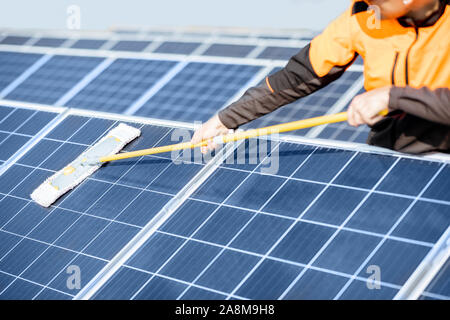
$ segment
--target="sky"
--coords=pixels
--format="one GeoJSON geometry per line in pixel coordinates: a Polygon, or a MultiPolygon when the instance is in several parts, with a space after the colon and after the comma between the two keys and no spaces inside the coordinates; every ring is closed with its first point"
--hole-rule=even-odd
{"type": "Polygon", "coordinates": [[[76,5],[80,11],[80,30],[103,30],[116,26],[171,27],[198,26],[231,27],[290,29],[295,28],[305,28],[313,30],[321,30],[350,4],[350,0],[212,0],[84,0],[15,0],[11,1],[1,1],[0,8],[0,28],[53,29],[66,29],[69,16],[67,10],[72,5],[76,5]]]}

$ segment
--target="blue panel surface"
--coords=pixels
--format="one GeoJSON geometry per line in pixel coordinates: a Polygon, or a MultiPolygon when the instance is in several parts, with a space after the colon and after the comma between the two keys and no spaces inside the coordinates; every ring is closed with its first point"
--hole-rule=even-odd
{"type": "Polygon", "coordinates": [[[176,62],[166,61],[157,61],[133,59],[117,59],[107,68],[69,101],[66,106],[93,110],[122,113],[128,108],[143,94],[149,89],[167,72],[176,64],[176,62]]]}
{"type": "Polygon", "coordinates": [[[233,57],[241,57],[243,58],[247,56],[255,47],[256,46],[248,45],[242,45],[222,44],[212,44],[203,54],[203,55],[210,56],[233,57]]]}
{"type": "Polygon", "coordinates": [[[159,53],[180,54],[188,55],[190,54],[202,44],[199,42],[181,42],[167,41],[162,43],[162,44],[152,52],[159,53]]]}
{"type": "Polygon", "coordinates": [[[43,37],[45,38],[40,38],[37,42],[33,44],[33,46],[52,47],[59,47],[68,39],[60,38],[49,38],[43,37]]]}
{"type": "MultiPolygon", "coordinates": [[[[142,228],[184,185],[186,180],[174,178],[181,172],[171,169],[172,163],[168,158],[147,157],[107,164],[73,190],[67,193],[49,208],[43,208],[30,200],[29,194],[49,176],[66,165],[118,124],[116,121],[78,116],[68,116],[65,120],[34,146],[26,155],[0,176],[0,274],[7,274],[11,277],[5,280],[5,287],[0,290],[0,298],[22,298],[18,293],[23,292],[24,299],[45,299],[53,297],[57,299],[73,298],[81,289],[68,287],[67,282],[73,266],[79,267],[82,277],[82,287],[90,281],[142,228]],[[157,170],[150,170],[144,183],[138,169],[142,164],[147,170],[152,161],[163,160],[157,170]],[[171,184],[156,183],[160,175],[165,175],[171,184]]],[[[135,150],[139,148],[155,146],[170,140],[172,128],[151,126],[134,123],[133,126],[142,128],[142,135],[137,141],[126,146],[125,150],[135,150]]],[[[0,125],[12,130],[21,125],[23,132],[32,133],[35,128],[22,119],[32,116],[35,111],[28,113],[19,113],[14,117],[15,109],[0,113],[6,115],[0,125]]],[[[184,166],[189,178],[203,167],[203,163],[186,163],[177,165],[181,170],[184,166]]],[[[142,292],[145,297],[150,297],[151,288],[142,292]]],[[[36,123],[42,123],[41,117],[35,117],[36,123]]],[[[162,281],[159,285],[163,286],[167,283],[162,281]]]]}
{"type": "Polygon", "coordinates": [[[244,87],[261,68],[257,66],[252,66],[229,64],[203,63],[194,62],[189,64],[182,70],[167,84],[162,88],[139,109],[136,113],[138,115],[162,119],[166,119],[182,121],[206,121],[221,108],[230,99],[244,87]]]}
{"type": "MultiPolygon", "coordinates": [[[[405,164],[425,170],[409,190],[420,192],[443,172],[443,164],[413,159],[396,161],[396,156],[362,153],[328,148],[305,146],[284,142],[271,147],[283,150],[278,154],[282,175],[275,173],[265,174],[260,170],[263,165],[223,164],[170,217],[124,265],[140,271],[138,278],[148,276],[152,280],[132,290],[128,295],[136,299],[146,291],[149,298],[159,296],[154,289],[162,286],[172,293],[169,298],[196,299],[207,297],[243,299],[391,299],[425,256],[450,223],[447,203],[434,203],[425,199],[415,200],[403,194],[371,190],[376,185],[383,186],[383,181],[390,181],[390,187],[403,178],[405,164]],[[380,265],[382,272],[382,289],[373,291],[366,286],[366,279],[372,274],[367,271],[370,265],[380,265]],[[423,216],[423,212],[430,214],[429,220],[423,216]]],[[[99,295],[120,284],[112,278],[109,283],[99,291],[99,295]]]]}
{"type": "Polygon", "coordinates": [[[13,45],[22,45],[26,43],[30,38],[31,37],[17,36],[6,36],[2,41],[1,39],[0,44],[13,45]]]}
{"type": "Polygon", "coordinates": [[[280,47],[270,46],[266,48],[258,55],[257,59],[261,59],[282,60],[288,60],[293,56],[299,52],[301,48],[284,47],[280,47]]]}
{"type": "Polygon", "coordinates": [[[93,39],[78,39],[71,47],[71,48],[82,49],[98,49],[107,42],[107,40],[93,39]]]}
{"type": "Polygon", "coordinates": [[[120,41],[111,48],[110,50],[117,51],[128,51],[139,52],[144,50],[151,42],[149,41],[139,41],[123,40],[121,41],[120,41]]]}
{"type": "Polygon", "coordinates": [[[54,104],[66,93],[103,60],[102,58],[87,57],[65,56],[61,55],[52,57],[49,61],[42,66],[31,75],[10,93],[5,97],[8,99],[26,101],[45,104],[54,104]]]}
{"type": "Polygon", "coordinates": [[[32,138],[52,120],[57,116],[58,113],[41,111],[37,111],[29,109],[15,108],[0,106],[0,160],[5,161],[15,154],[18,150],[32,138]]]}
{"type": "Polygon", "coordinates": [[[0,90],[3,90],[26,70],[34,64],[42,55],[36,54],[21,53],[11,52],[0,52],[0,90]]]}

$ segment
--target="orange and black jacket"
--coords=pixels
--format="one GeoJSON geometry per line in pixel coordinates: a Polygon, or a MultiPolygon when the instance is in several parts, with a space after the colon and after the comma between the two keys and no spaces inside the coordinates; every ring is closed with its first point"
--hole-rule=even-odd
{"type": "Polygon", "coordinates": [[[296,55],[292,57],[283,69],[267,78],[263,84],[249,89],[240,99],[219,112],[219,118],[227,128],[235,128],[320,89],[340,77],[359,55],[364,59],[364,86],[367,91],[390,85],[389,115],[371,127],[367,143],[404,152],[419,153],[434,151],[450,153],[450,9],[449,0],[441,0],[439,9],[424,21],[414,21],[406,17],[397,19],[383,20],[375,19],[375,12],[368,10],[368,5],[363,1],[354,1],[349,9],[335,20],[296,55]]]}

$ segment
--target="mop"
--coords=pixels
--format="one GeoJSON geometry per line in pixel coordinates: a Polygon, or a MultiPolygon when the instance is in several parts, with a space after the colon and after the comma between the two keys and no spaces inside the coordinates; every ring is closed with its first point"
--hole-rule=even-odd
{"type": "Polygon", "coordinates": [[[48,207],[64,194],[75,187],[101,167],[101,163],[86,165],[83,164],[89,159],[115,154],[120,151],[123,147],[131,141],[140,136],[140,130],[125,124],[121,123],[95,144],[84,152],[68,165],[47,179],[36,189],[31,193],[31,198],[41,206],[48,207]]]}
{"type": "MultiPolygon", "coordinates": [[[[124,124],[120,124],[99,141],[64,168],[54,174],[36,189],[31,193],[31,198],[39,204],[45,207],[49,206],[61,196],[78,185],[89,176],[101,167],[103,163],[124,159],[194,148],[206,146],[212,141],[217,144],[224,144],[230,142],[262,136],[308,128],[320,125],[333,123],[342,122],[347,120],[347,112],[341,112],[341,113],[300,120],[277,125],[226,134],[202,141],[195,144],[188,142],[134,151],[130,152],[118,153],[125,145],[140,135],[140,130],[124,124]]],[[[385,110],[379,115],[385,115],[389,112],[385,110]]]]}

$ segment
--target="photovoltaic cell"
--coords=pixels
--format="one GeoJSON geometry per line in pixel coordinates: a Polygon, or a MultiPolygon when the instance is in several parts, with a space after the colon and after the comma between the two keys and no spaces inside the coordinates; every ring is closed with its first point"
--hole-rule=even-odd
{"type": "MultiPolygon", "coordinates": [[[[79,266],[82,273],[82,286],[89,282],[122,247],[126,245],[141,229],[186,183],[204,164],[197,163],[174,164],[169,158],[147,157],[108,164],[76,188],[65,195],[49,208],[43,208],[31,201],[29,197],[30,192],[52,174],[71,161],[113,127],[117,125],[117,121],[76,116],[69,116],[22,158],[0,177],[0,213],[0,276],[1,282],[0,299],[60,299],[73,298],[79,290],[67,287],[68,266],[79,266]],[[175,165],[182,169],[174,170],[175,165]]],[[[137,124],[130,124],[141,128],[142,136],[136,141],[124,149],[129,151],[144,147],[157,146],[170,140],[172,128],[137,124]]],[[[157,286],[165,286],[164,281],[159,281],[157,286]]]]}
{"type": "Polygon", "coordinates": [[[37,42],[33,44],[33,46],[52,47],[59,47],[68,39],[60,38],[52,38],[42,37],[44,38],[40,38],[37,42]]]}
{"type": "MultiPolygon", "coordinates": [[[[348,71],[341,76],[342,77],[323,88],[290,104],[281,107],[275,111],[251,122],[244,127],[254,128],[261,127],[309,118],[325,115],[329,110],[354,84],[362,75],[360,72],[348,71]]],[[[286,133],[292,135],[299,135],[304,136],[312,129],[304,129],[286,133]]],[[[271,72],[272,74],[281,69],[279,67],[271,72]]],[[[318,136],[321,138],[327,138],[323,135],[318,136]]],[[[352,130],[352,134],[356,132],[356,129],[352,130]]]]}
{"type": "MultiPolygon", "coordinates": [[[[160,299],[162,289],[170,299],[197,299],[210,295],[217,298],[256,299],[392,299],[450,223],[450,218],[447,214],[450,203],[441,203],[444,207],[437,210],[442,217],[433,227],[435,217],[430,217],[428,226],[416,232],[395,232],[396,228],[412,230],[425,219],[414,212],[431,212],[429,208],[413,210],[415,206],[433,206],[437,204],[421,196],[441,174],[450,177],[444,170],[449,164],[399,158],[395,156],[365,153],[282,142],[274,145],[270,156],[279,155],[281,172],[263,173],[263,162],[256,166],[223,164],[170,217],[97,293],[95,298],[138,299],[160,299]],[[413,199],[396,191],[377,191],[377,186],[382,186],[384,181],[400,186],[401,181],[411,175],[403,170],[405,160],[416,166],[433,167],[432,174],[423,174],[418,178],[421,191],[413,199]],[[369,290],[366,284],[371,273],[366,268],[371,265],[379,265],[383,271],[381,290],[369,290]],[[373,198],[396,206],[393,218],[385,215],[373,220],[375,203],[365,204],[373,198]],[[364,161],[374,175],[348,175],[348,168],[359,168],[364,161]],[[310,173],[312,167],[333,167],[324,175],[310,173]],[[331,160],[334,156],[339,160],[335,163],[331,160]]],[[[439,297],[449,298],[447,293],[439,297]]]]}
{"type": "Polygon", "coordinates": [[[78,39],[71,47],[71,48],[82,49],[98,49],[107,42],[107,40],[93,39],[78,39]]]}
{"type": "Polygon", "coordinates": [[[38,111],[27,109],[0,106],[0,160],[4,162],[17,152],[20,148],[32,138],[54,118],[57,114],[52,112],[38,111]]]}
{"type": "Polygon", "coordinates": [[[233,57],[245,57],[257,46],[247,45],[243,45],[221,44],[212,44],[203,54],[203,55],[210,56],[233,57]]]}
{"type": "Polygon", "coordinates": [[[293,56],[299,52],[301,48],[284,47],[280,47],[270,46],[266,48],[258,55],[257,59],[261,59],[282,60],[288,60],[293,56]]]}
{"type": "Polygon", "coordinates": [[[123,40],[118,42],[109,50],[116,51],[126,51],[139,52],[144,50],[151,42],[152,41],[139,41],[123,40]]]}
{"type": "Polygon", "coordinates": [[[136,100],[149,89],[173,67],[177,63],[170,61],[158,61],[134,59],[117,59],[99,75],[70,100],[66,104],[66,106],[86,109],[122,113],[136,100]]]}
{"type": "Polygon", "coordinates": [[[257,66],[240,65],[232,64],[204,63],[193,62],[190,63],[143,105],[136,113],[137,115],[164,119],[183,121],[195,121],[193,120],[205,121],[225,105],[224,104],[242,89],[261,68],[257,66]]]}
{"type": "Polygon", "coordinates": [[[190,54],[202,44],[199,42],[183,42],[167,41],[165,42],[164,42],[156,49],[152,52],[159,53],[179,54],[183,54],[188,55],[190,54]]]}
{"type": "Polygon", "coordinates": [[[17,36],[6,36],[1,42],[0,40],[0,44],[13,45],[22,45],[26,43],[30,38],[31,37],[17,36]]]}
{"type": "Polygon", "coordinates": [[[101,62],[104,58],[69,56],[59,55],[53,57],[26,79],[16,88],[6,96],[6,99],[25,101],[46,104],[53,104],[66,93],[101,62]]]}
{"type": "Polygon", "coordinates": [[[4,89],[27,69],[35,63],[42,55],[36,54],[21,53],[11,52],[0,52],[0,90],[4,89]]]}

